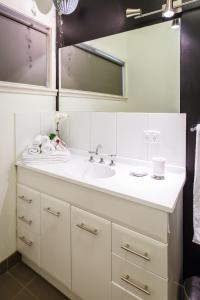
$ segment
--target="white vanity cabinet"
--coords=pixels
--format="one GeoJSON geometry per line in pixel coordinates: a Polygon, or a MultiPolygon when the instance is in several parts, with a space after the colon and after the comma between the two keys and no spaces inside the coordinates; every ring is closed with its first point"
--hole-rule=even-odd
{"type": "Polygon", "coordinates": [[[71,214],[72,249],[72,289],[75,294],[80,295],[83,300],[111,300],[111,222],[74,207],[72,207],[71,214]]]}
{"type": "Polygon", "coordinates": [[[41,268],[47,272],[47,273],[52,274],[54,278],[61,282],[69,288],[71,288],[71,256],[70,233],[70,205],[64,202],[49,196],[42,194],[41,197],[41,223],[40,256],[41,268]]]}
{"type": "Polygon", "coordinates": [[[22,253],[24,261],[37,272],[49,281],[72,300],[180,300],[178,290],[182,272],[182,193],[180,192],[172,212],[148,206],[133,200],[129,200],[81,185],[50,174],[43,173],[24,167],[17,167],[18,193],[17,203],[18,211],[18,250],[22,253]]]}

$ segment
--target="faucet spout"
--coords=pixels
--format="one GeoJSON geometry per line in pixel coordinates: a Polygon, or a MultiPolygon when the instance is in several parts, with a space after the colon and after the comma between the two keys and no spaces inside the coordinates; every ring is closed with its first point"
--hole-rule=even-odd
{"type": "Polygon", "coordinates": [[[99,145],[97,145],[95,153],[96,153],[96,155],[102,154],[103,152],[103,147],[100,143],[99,145]]]}

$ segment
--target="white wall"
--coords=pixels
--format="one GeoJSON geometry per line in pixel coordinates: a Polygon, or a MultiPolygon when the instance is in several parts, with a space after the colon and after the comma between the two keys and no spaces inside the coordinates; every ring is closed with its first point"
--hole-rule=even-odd
{"type": "MultiPolygon", "coordinates": [[[[41,111],[55,111],[55,95],[40,95],[33,91],[31,92],[34,94],[18,92],[9,93],[2,90],[0,84],[0,135],[1,139],[0,156],[0,233],[0,262],[16,251],[16,225],[15,227],[16,219],[16,172],[14,164],[15,162],[15,121],[14,123],[15,113],[41,111]]],[[[51,54],[52,70],[51,79],[52,77],[52,84],[51,88],[55,88],[55,12],[53,8],[48,15],[43,15],[37,11],[36,17],[33,16],[31,10],[33,3],[31,0],[1,0],[0,2],[23,13],[28,16],[42,22],[43,23],[52,28],[52,50],[51,54]]]]}
{"type": "Polygon", "coordinates": [[[118,101],[101,99],[97,100],[93,99],[69,97],[60,97],[60,109],[67,111],[81,110],[86,111],[120,111],[143,112],[180,112],[180,29],[171,30],[171,21],[127,32],[87,42],[92,46],[96,47],[117,57],[125,61],[127,65],[127,79],[126,81],[128,101],[118,101]]]}

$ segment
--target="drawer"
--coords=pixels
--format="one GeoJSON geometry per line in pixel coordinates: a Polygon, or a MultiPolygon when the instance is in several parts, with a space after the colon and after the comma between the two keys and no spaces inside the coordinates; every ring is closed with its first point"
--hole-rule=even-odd
{"type": "Polygon", "coordinates": [[[115,300],[140,300],[140,298],[136,297],[132,294],[123,288],[113,283],[112,284],[112,298],[110,299],[115,300]]]}
{"type": "Polygon", "coordinates": [[[136,297],[142,300],[168,300],[168,281],[159,277],[152,273],[146,271],[142,268],[136,265],[130,263],[113,254],[112,257],[112,281],[116,284],[120,286],[131,293],[136,297]]]}
{"type": "Polygon", "coordinates": [[[17,205],[17,223],[19,226],[21,225],[29,231],[34,232],[32,233],[40,234],[40,215],[39,213],[37,214],[28,207],[26,207],[20,203],[20,204],[17,205]]]}
{"type": "Polygon", "coordinates": [[[168,247],[167,245],[135,232],[115,224],[112,224],[112,252],[117,255],[121,257],[121,258],[130,262],[136,264],[141,267],[148,271],[152,272],[164,278],[168,278],[168,265],[167,261],[168,257],[168,247]]]}
{"type": "Polygon", "coordinates": [[[17,242],[17,250],[24,256],[39,266],[40,266],[40,239],[39,235],[36,234],[31,232],[23,225],[18,225],[17,242]]]}
{"type": "Polygon", "coordinates": [[[25,208],[29,208],[32,212],[34,214],[35,214],[39,215],[40,211],[40,193],[36,191],[25,186],[17,184],[17,204],[25,208]]]}

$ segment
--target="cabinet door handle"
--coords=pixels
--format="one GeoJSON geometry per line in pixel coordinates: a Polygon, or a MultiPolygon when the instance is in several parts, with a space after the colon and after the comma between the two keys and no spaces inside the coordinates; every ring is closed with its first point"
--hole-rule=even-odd
{"type": "Polygon", "coordinates": [[[19,239],[25,244],[30,247],[33,245],[33,242],[25,238],[27,237],[24,236],[20,236],[19,239]]]}
{"type": "Polygon", "coordinates": [[[121,246],[121,250],[122,249],[126,251],[135,255],[148,261],[150,261],[150,258],[147,252],[143,253],[145,254],[141,253],[140,253],[132,249],[131,249],[129,244],[124,245],[126,246],[121,246]]]}
{"type": "Polygon", "coordinates": [[[126,276],[121,276],[121,280],[125,282],[139,290],[148,295],[151,295],[149,288],[147,285],[141,286],[136,283],[134,283],[131,279],[130,281],[130,276],[128,275],[124,275],[126,276]]]}
{"type": "Polygon", "coordinates": [[[53,210],[49,207],[47,208],[44,209],[44,210],[53,215],[57,217],[58,217],[62,214],[59,212],[57,212],[53,210]]]}
{"type": "Polygon", "coordinates": [[[18,198],[30,204],[32,203],[32,199],[27,199],[23,194],[22,196],[18,196],[18,198]]]}
{"type": "Polygon", "coordinates": [[[86,231],[94,235],[98,235],[98,231],[99,230],[90,228],[83,223],[79,224],[76,225],[76,226],[81,229],[86,231]]]}
{"type": "Polygon", "coordinates": [[[31,225],[32,224],[32,220],[29,220],[24,217],[24,216],[20,216],[17,218],[25,223],[28,223],[26,224],[31,225]]]}

